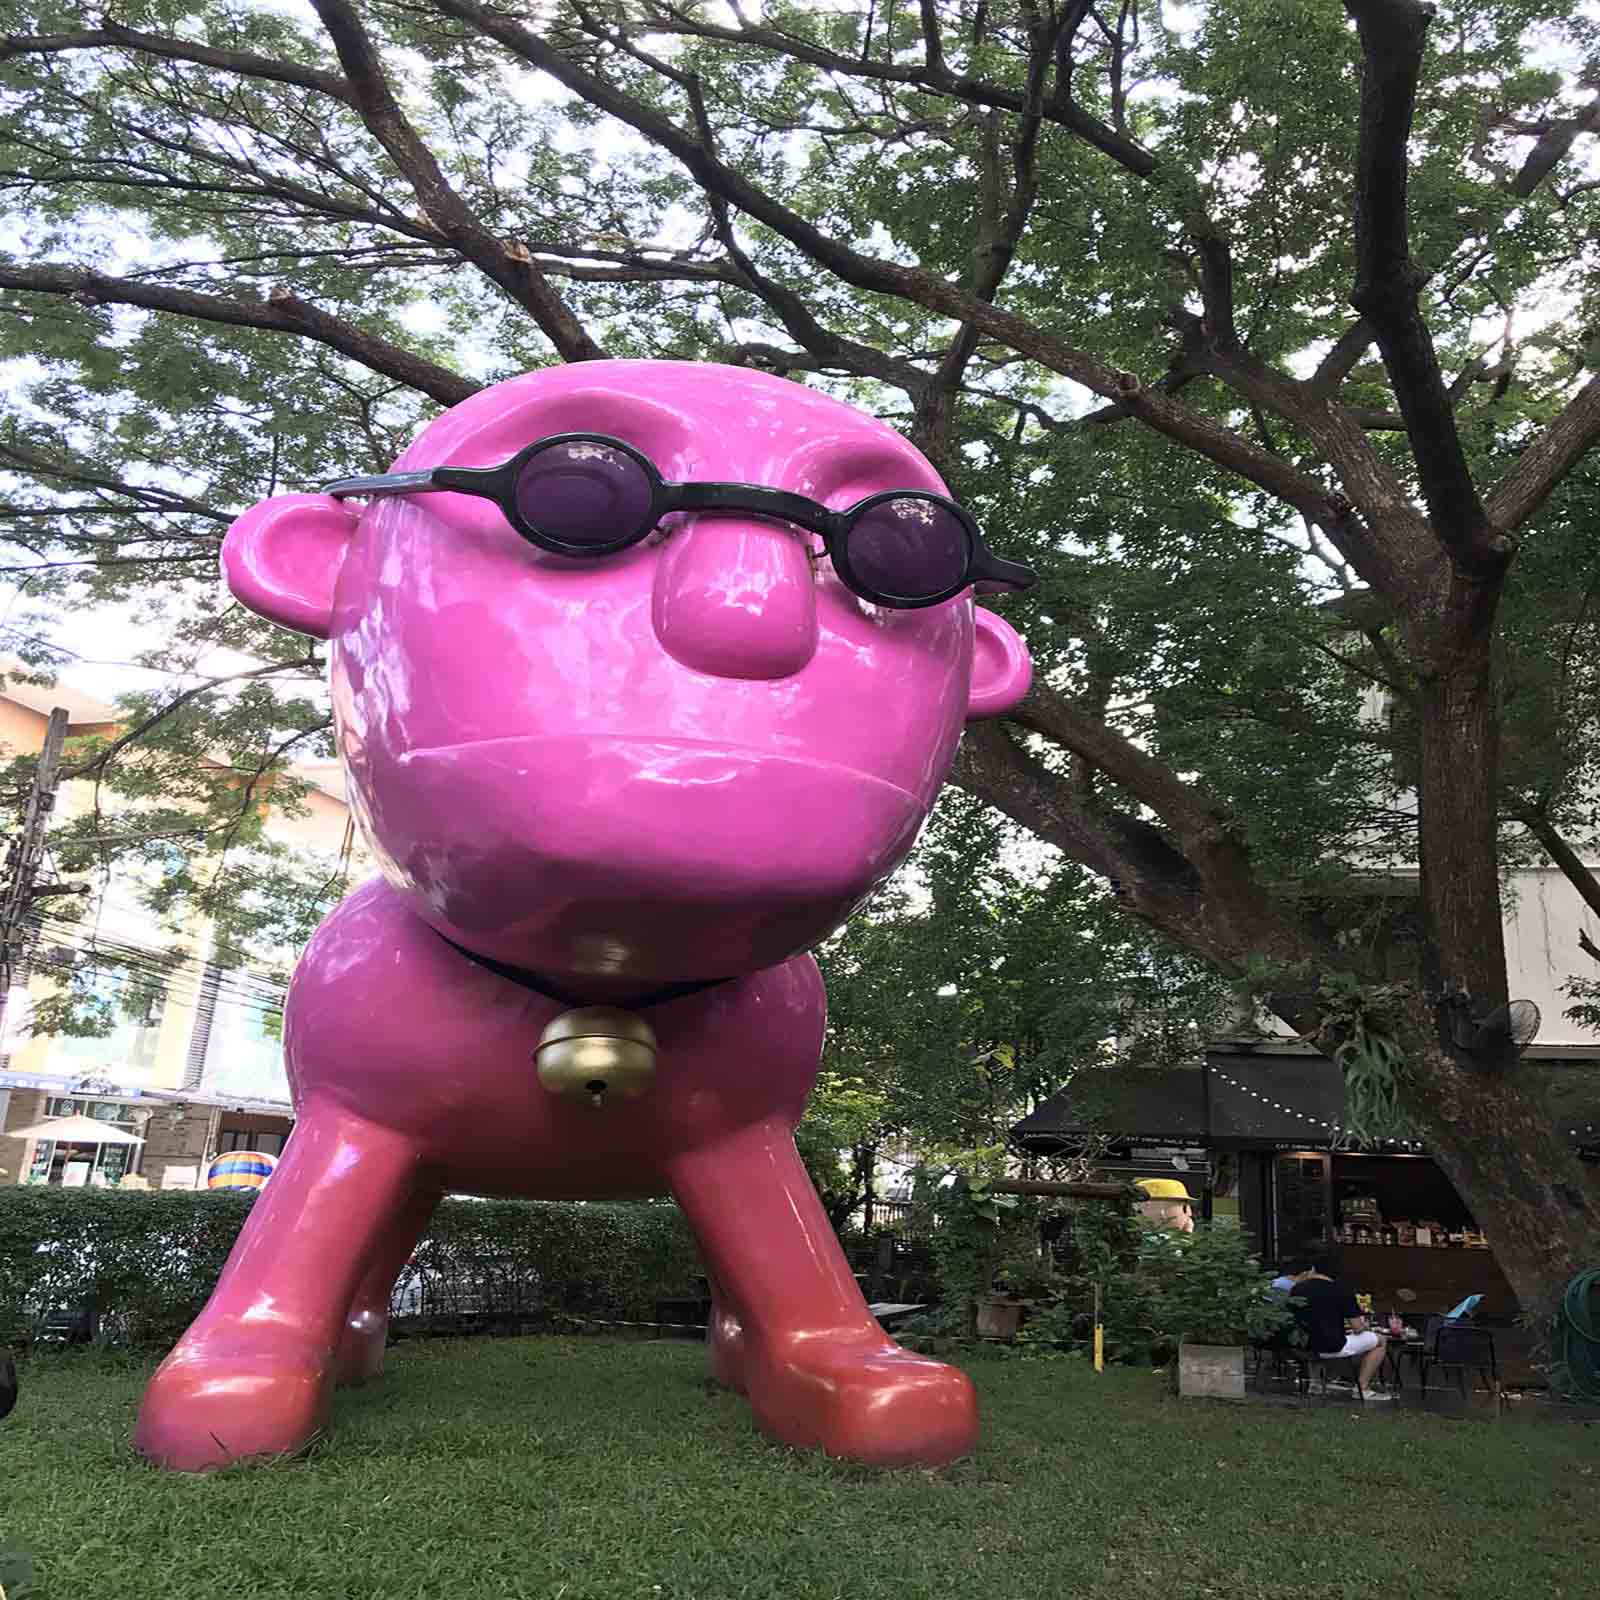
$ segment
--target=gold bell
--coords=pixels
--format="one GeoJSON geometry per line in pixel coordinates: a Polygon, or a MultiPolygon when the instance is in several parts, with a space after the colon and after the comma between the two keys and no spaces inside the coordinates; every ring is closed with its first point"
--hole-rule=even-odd
{"type": "Polygon", "coordinates": [[[602,1106],[611,1098],[633,1099],[646,1092],[655,1074],[657,1040],[649,1023],[631,1011],[609,1005],[574,1009],[558,1015],[545,1028],[534,1056],[541,1086],[560,1097],[602,1106]]]}

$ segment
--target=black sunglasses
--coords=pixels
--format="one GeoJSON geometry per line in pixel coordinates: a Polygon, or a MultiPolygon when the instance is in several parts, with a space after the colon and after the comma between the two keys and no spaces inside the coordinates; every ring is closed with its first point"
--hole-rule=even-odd
{"type": "Polygon", "coordinates": [[[597,434],[566,433],[534,441],[501,466],[490,468],[437,467],[426,471],[344,479],[325,485],[321,492],[336,497],[372,497],[431,491],[462,492],[494,501],[519,535],[541,548],[568,557],[599,558],[640,543],[672,512],[730,510],[786,521],[820,535],[837,576],[859,597],[886,608],[911,609],[943,603],[972,583],[983,592],[1022,590],[1036,582],[1032,569],[991,555],[970,515],[946,497],[920,490],[892,490],[871,495],[845,510],[834,511],[800,494],[756,485],[715,482],[667,483],[649,458],[619,439],[597,434]]]}

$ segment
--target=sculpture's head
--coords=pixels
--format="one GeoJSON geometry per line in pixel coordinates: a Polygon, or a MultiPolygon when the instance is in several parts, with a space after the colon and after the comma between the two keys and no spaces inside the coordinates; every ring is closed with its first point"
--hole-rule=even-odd
{"type": "Polygon", "coordinates": [[[1136,1180],[1135,1186],[1148,1197],[1138,1202],[1136,1208],[1142,1217],[1153,1226],[1186,1233],[1194,1232],[1193,1201],[1182,1182],[1177,1180],[1152,1178],[1136,1180]]]}
{"type": "Polygon", "coordinates": [[[556,976],[650,982],[725,976],[770,965],[822,938],[906,855],[950,765],[965,719],[1002,714],[1027,692],[1030,658],[1010,626],[972,603],[973,582],[1020,588],[1031,575],[990,556],[923,456],[889,427],[839,402],[774,377],[715,365],[616,361],[563,366],[495,385],[434,420],[394,465],[410,481],[349,480],[322,494],[278,496],[251,509],[229,529],[222,560],[232,592],[258,614],[330,641],[335,722],[359,817],[384,873],[437,929],[478,952],[556,976]]]}

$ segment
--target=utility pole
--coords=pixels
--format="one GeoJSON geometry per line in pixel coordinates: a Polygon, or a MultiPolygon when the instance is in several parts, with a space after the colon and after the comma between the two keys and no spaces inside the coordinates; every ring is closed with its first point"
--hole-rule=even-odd
{"type": "Polygon", "coordinates": [[[5,861],[5,882],[0,891],[0,1017],[21,953],[29,910],[35,900],[45,894],[81,891],[80,886],[38,885],[36,879],[43,860],[46,836],[61,772],[61,760],[69,719],[68,710],[60,707],[52,709],[26,806],[21,830],[11,838],[5,861]]]}

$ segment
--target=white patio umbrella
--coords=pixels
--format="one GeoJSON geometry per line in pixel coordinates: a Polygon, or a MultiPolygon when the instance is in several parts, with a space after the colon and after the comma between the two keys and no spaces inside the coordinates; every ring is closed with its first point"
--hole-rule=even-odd
{"type": "Polygon", "coordinates": [[[8,1137],[74,1143],[129,1145],[143,1144],[145,1140],[110,1124],[82,1115],[74,1115],[47,1119],[9,1132],[8,1137]]]}

